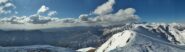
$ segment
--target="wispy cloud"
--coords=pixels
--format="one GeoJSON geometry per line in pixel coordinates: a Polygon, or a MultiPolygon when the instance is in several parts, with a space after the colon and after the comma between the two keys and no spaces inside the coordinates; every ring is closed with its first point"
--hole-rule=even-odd
{"type": "Polygon", "coordinates": [[[48,14],[48,16],[52,16],[58,13],[55,11],[50,11],[48,14]]]}

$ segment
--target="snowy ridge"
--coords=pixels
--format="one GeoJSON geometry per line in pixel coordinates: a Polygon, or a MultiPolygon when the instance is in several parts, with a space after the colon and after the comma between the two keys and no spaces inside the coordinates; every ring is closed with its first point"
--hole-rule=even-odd
{"type": "Polygon", "coordinates": [[[122,47],[126,45],[130,39],[134,36],[134,32],[127,30],[125,30],[125,31],[117,33],[118,34],[115,34],[108,40],[100,47],[95,51],[98,52],[108,52],[112,50],[117,48],[118,47],[122,47]],[[110,46],[107,46],[108,45],[110,46]]]}
{"type": "Polygon", "coordinates": [[[113,25],[113,28],[110,28],[110,26],[104,29],[103,35],[112,34],[114,34],[116,32],[120,32],[126,30],[130,30],[134,28],[134,24],[126,24],[121,26],[115,27],[113,25]]]}
{"type": "Polygon", "coordinates": [[[183,26],[179,24],[173,24],[175,23],[171,24],[159,24],[147,25],[145,26],[149,26],[144,28],[146,28],[150,31],[157,33],[161,33],[162,35],[166,35],[165,36],[171,43],[181,45],[185,45],[185,34],[183,34],[185,29],[184,28],[185,26],[183,26]]]}
{"type": "Polygon", "coordinates": [[[185,30],[183,25],[179,24],[161,24],[158,23],[154,24],[134,24],[135,28],[128,30],[123,30],[123,32],[116,33],[103,44],[95,51],[97,52],[184,52],[185,50],[184,41],[185,41],[184,37],[185,35],[185,30]]]}
{"type": "Polygon", "coordinates": [[[100,52],[184,52],[185,50],[185,26],[181,24],[175,24],[177,23],[170,24],[154,23],[148,24],[150,23],[145,24],[133,23],[129,23],[127,24],[115,25],[104,27],[106,26],[80,26],[76,27],[60,28],[43,29],[37,30],[14,30],[8,31],[0,30],[0,45],[2,46],[6,46],[8,47],[0,47],[0,50],[3,49],[3,52],[9,50],[12,50],[14,52],[17,50],[21,51],[23,50],[20,49],[25,48],[23,51],[27,52],[30,48],[33,50],[39,51],[41,47],[41,50],[44,49],[43,51],[48,50],[52,51],[61,50],[57,52],[62,52],[60,51],[64,50],[72,49],[68,52],[76,50],[78,52],[90,52],[88,51],[95,52],[93,51],[100,52]],[[25,46],[28,45],[52,45],[50,46],[40,46],[42,47],[34,46],[25,46]],[[8,46],[15,46],[17,47],[10,47],[8,46]],[[55,47],[55,46],[59,46],[60,47],[55,47]],[[36,47],[34,48],[32,49],[32,47],[36,47]],[[49,49],[47,48],[50,47],[49,49]],[[14,50],[11,49],[16,49],[14,50]]]}

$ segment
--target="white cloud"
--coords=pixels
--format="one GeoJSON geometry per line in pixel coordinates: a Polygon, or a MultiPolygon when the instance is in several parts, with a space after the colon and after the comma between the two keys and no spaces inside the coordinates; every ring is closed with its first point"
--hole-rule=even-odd
{"type": "Polygon", "coordinates": [[[97,7],[93,13],[100,15],[102,15],[112,12],[113,9],[112,8],[115,3],[115,0],[108,0],[108,2],[107,2],[102,5],[97,7]]]}
{"type": "Polygon", "coordinates": [[[58,13],[55,11],[50,11],[48,14],[48,16],[52,16],[58,13]]]}
{"type": "Polygon", "coordinates": [[[137,20],[138,18],[138,16],[133,13],[135,13],[135,9],[131,8],[129,8],[124,10],[122,9],[118,11],[118,12],[114,14],[110,14],[98,16],[96,16],[92,18],[90,18],[88,14],[84,14],[79,16],[79,18],[63,18],[63,19],[47,16],[42,16],[38,14],[36,14],[29,16],[14,16],[6,18],[4,18],[0,19],[0,23],[4,23],[17,24],[45,24],[54,23],[56,22],[60,24],[72,24],[70,25],[75,24],[80,24],[82,23],[91,24],[89,23],[93,24],[91,23],[95,24],[100,23],[105,23],[103,22],[108,23],[112,24],[110,23],[115,22],[124,22],[133,20],[137,20]],[[85,21],[87,22],[84,22],[85,21]]]}
{"type": "Polygon", "coordinates": [[[47,7],[44,5],[43,4],[37,12],[38,14],[47,12],[49,9],[49,7],[47,7]]]}
{"type": "MultiPolygon", "coordinates": [[[[23,25],[18,28],[21,28],[23,26],[26,28],[24,29],[31,29],[29,28],[34,29],[46,28],[57,27],[62,27],[77,26],[81,26],[88,25],[86,26],[93,25],[109,25],[123,23],[129,22],[133,22],[137,21],[139,17],[136,15],[135,14],[136,10],[132,8],[122,9],[121,8],[118,12],[114,13],[108,13],[111,12],[112,12],[112,6],[115,2],[114,0],[110,0],[104,4],[103,5],[98,7],[94,12],[95,13],[99,15],[94,15],[90,13],[91,14],[83,14],[78,17],[80,18],[68,18],[54,17],[50,17],[53,15],[57,13],[57,11],[50,11],[48,14],[48,16],[43,16],[39,13],[46,13],[44,12],[49,11],[49,8],[44,5],[38,10],[37,14],[32,15],[28,16],[14,16],[0,19],[0,29],[5,27],[8,26],[5,24],[9,24],[11,26],[11,25],[15,25],[15,23],[17,28],[19,25],[23,25]],[[108,9],[102,9],[100,8],[105,7],[108,9]],[[39,27],[35,27],[34,25],[39,25],[39,27]],[[31,26],[27,25],[29,24],[33,24],[31,26]],[[26,27],[24,26],[28,26],[28,28],[26,27]],[[105,6],[109,6],[107,7],[105,6]],[[107,12],[108,10],[109,12],[107,12]],[[1,27],[2,26],[4,27],[1,27]]],[[[10,27],[6,27],[8,28],[10,28],[10,27]]]]}
{"type": "Polygon", "coordinates": [[[11,3],[7,3],[3,6],[6,7],[11,7],[15,8],[15,5],[11,3]]]}
{"type": "Polygon", "coordinates": [[[36,15],[26,16],[19,16],[21,17],[17,16],[14,16],[6,18],[4,18],[0,19],[1,22],[15,24],[45,24],[49,22],[57,20],[59,18],[54,18],[42,16],[35,14],[36,15]]]}
{"type": "Polygon", "coordinates": [[[94,18],[94,21],[99,21],[107,23],[111,23],[122,22],[130,22],[137,21],[139,17],[133,13],[137,12],[136,11],[136,10],[132,8],[128,8],[124,10],[125,9],[120,9],[119,11],[115,13],[111,13],[113,9],[113,5],[116,3],[115,0],[108,0],[108,2],[104,3],[104,4],[97,7],[93,13],[95,14],[99,14],[94,18]]]}
{"type": "Polygon", "coordinates": [[[0,14],[7,14],[12,12],[11,9],[15,9],[16,7],[12,2],[11,4],[10,0],[0,0],[0,14]]]}
{"type": "Polygon", "coordinates": [[[37,14],[40,15],[43,13],[49,15],[47,16],[52,16],[57,14],[57,11],[50,11],[48,6],[47,8],[45,5],[44,5],[43,5],[38,9],[37,14]]]}
{"type": "Polygon", "coordinates": [[[82,14],[79,16],[79,20],[82,21],[88,21],[88,14],[82,14]]]}
{"type": "Polygon", "coordinates": [[[137,21],[139,17],[138,16],[133,13],[135,13],[135,9],[132,8],[128,8],[124,10],[122,9],[120,9],[117,13],[113,14],[101,15],[96,17],[96,20],[99,21],[104,22],[115,23],[118,22],[116,23],[123,22],[121,23],[126,22],[130,22],[137,21]]]}
{"type": "Polygon", "coordinates": [[[0,0],[0,3],[5,3],[9,1],[10,0],[0,0]]]}

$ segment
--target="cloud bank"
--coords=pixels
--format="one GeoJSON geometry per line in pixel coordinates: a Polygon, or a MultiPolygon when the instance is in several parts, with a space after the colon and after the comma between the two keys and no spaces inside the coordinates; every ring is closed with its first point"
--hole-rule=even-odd
{"type": "Polygon", "coordinates": [[[87,14],[82,14],[77,18],[65,18],[55,17],[51,17],[56,14],[58,13],[55,11],[50,11],[48,14],[48,16],[43,16],[39,14],[42,13],[47,13],[45,12],[49,11],[49,7],[47,7],[44,5],[42,5],[40,9],[38,9],[37,13],[29,16],[15,16],[7,17],[0,19],[0,29],[4,28],[8,28],[13,29],[14,28],[23,29],[37,29],[48,28],[63,27],[80,26],[84,26],[101,25],[107,25],[123,23],[131,22],[135,22],[140,18],[136,15],[135,14],[136,10],[133,8],[120,9],[119,11],[115,13],[111,13],[113,9],[113,4],[115,4],[115,0],[108,0],[107,2],[99,6],[95,9],[93,13],[87,14]],[[12,27],[6,27],[10,25],[11,26],[13,25],[14,27],[12,28],[12,27]],[[91,15],[95,15],[96,16],[91,16],[91,15]]]}

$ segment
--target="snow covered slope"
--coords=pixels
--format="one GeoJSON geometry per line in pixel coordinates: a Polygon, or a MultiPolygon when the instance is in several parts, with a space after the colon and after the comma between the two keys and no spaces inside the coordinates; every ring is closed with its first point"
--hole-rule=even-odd
{"type": "Polygon", "coordinates": [[[121,47],[125,46],[130,39],[133,38],[134,34],[134,32],[126,30],[125,31],[117,33],[118,34],[115,34],[106,42],[96,51],[99,52],[108,52],[117,48],[117,47],[121,47]]]}
{"type": "Polygon", "coordinates": [[[66,50],[69,52],[75,52],[74,49],[78,52],[87,52],[91,51],[102,52],[184,52],[185,50],[185,25],[172,23],[174,24],[159,24],[155,23],[151,24],[141,24],[132,23],[128,24],[104,26],[78,26],[74,27],[56,28],[43,29],[33,30],[0,30],[0,46],[4,46],[5,47],[0,47],[0,51],[7,52],[13,52],[17,50],[25,52],[31,50],[37,51],[41,50],[42,51],[48,50],[52,52],[58,51],[59,52],[66,52],[66,50]],[[36,46],[29,46],[31,45],[38,45],[36,46]],[[52,45],[50,46],[44,46],[46,45],[52,45]]]}
{"type": "Polygon", "coordinates": [[[184,45],[185,38],[184,40],[185,36],[185,30],[184,28],[185,26],[178,24],[135,24],[133,28],[129,30],[124,30],[121,32],[116,33],[107,41],[96,50],[96,52],[184,52],[185,50],[185,43],[184,45]]]}

